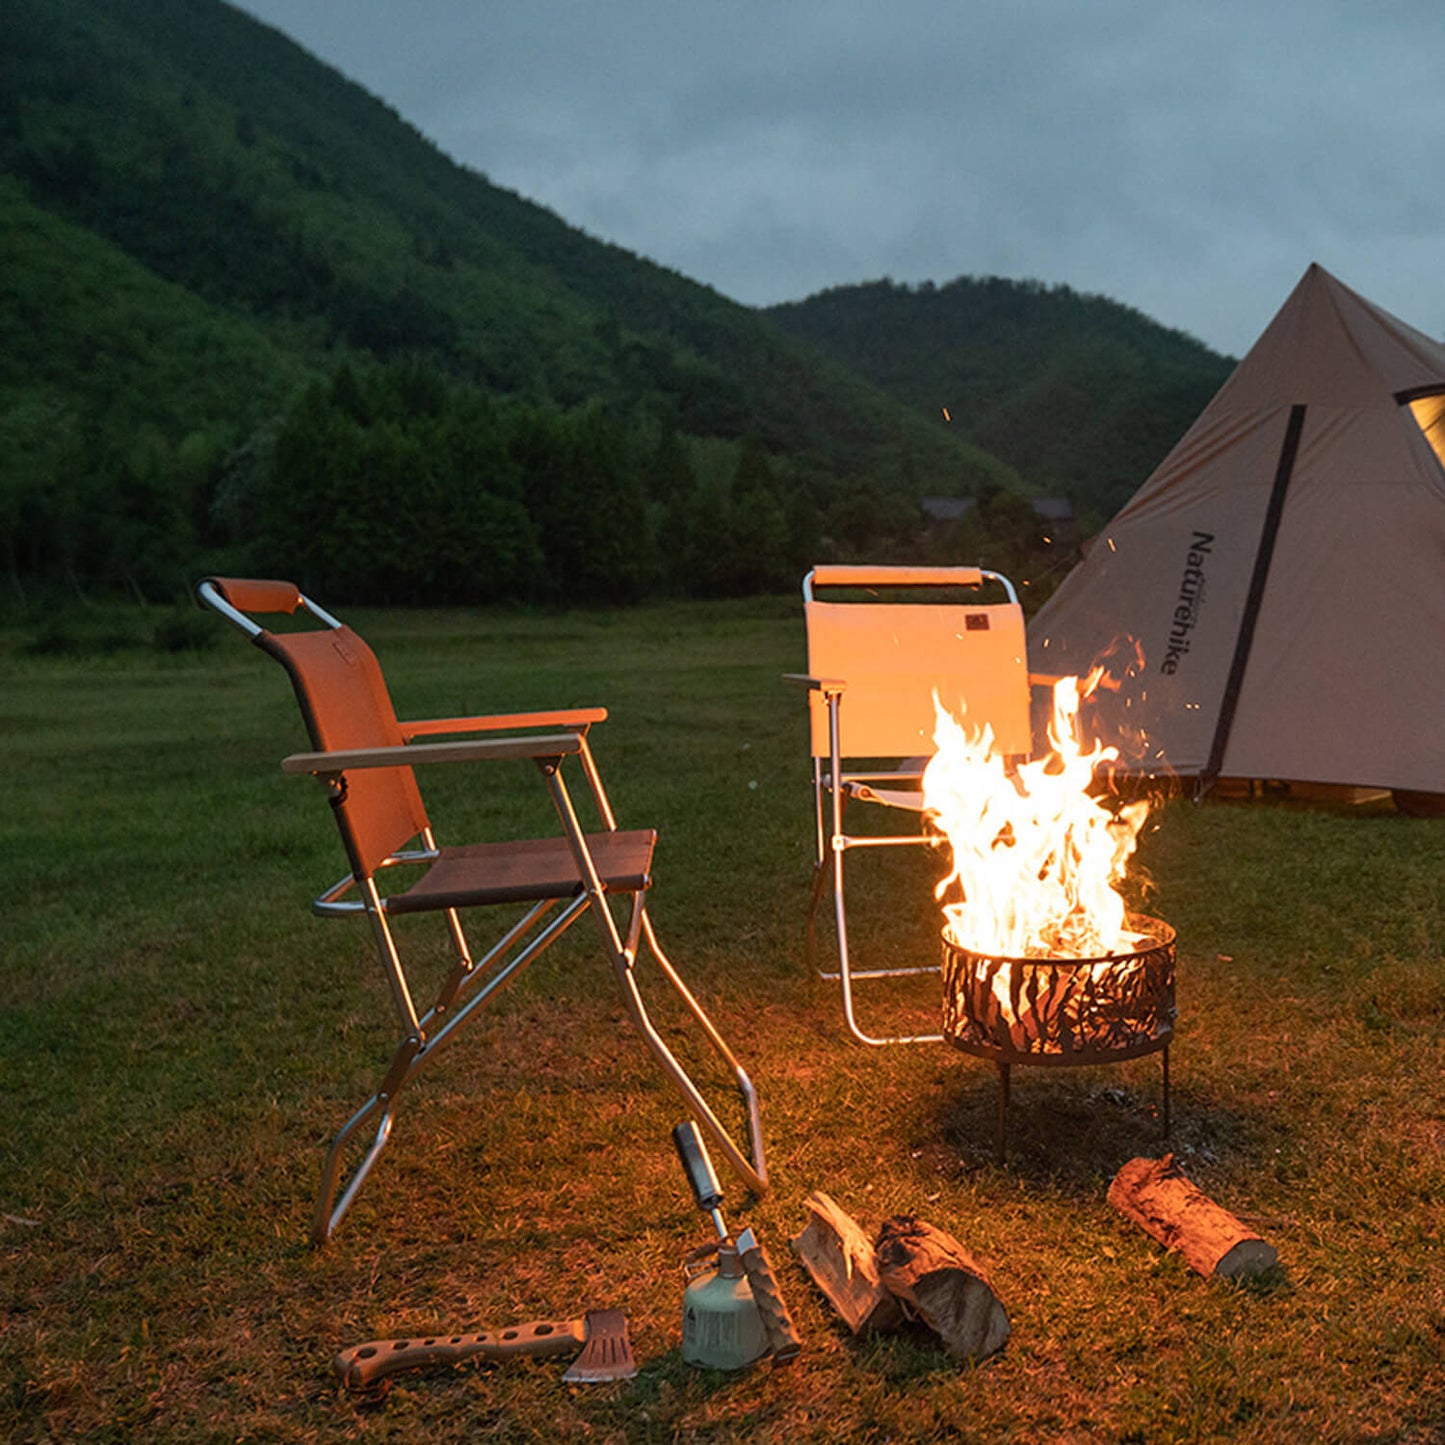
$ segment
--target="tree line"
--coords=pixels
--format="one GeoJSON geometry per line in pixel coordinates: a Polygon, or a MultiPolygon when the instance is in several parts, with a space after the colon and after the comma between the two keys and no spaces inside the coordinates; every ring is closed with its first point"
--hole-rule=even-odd
{"type": "Polygon", "coordinates": [[[327,379],[306,385],[275,419],[229,449],[202,435],[173,447],[160,436],[66,432],[8,492],[0,526],[16,590],[38,583],[166,601],[178,598],[203,571],[286,576],[320,599],[380,605],[615,604],[662,596],[721,597],[793,590],[808,567],[822,560],[981,561],[1027,568],[1048,558],[1028,504],[989,489],[965,521],[929,531],[913,493],[897,478],[837,479],[823,469],[770,453],[758,440],[697,439],[652,416],[618,413],[596,403],[568,411],[499,397],[414,359],[383,364],[340,363],[327,379]]]}

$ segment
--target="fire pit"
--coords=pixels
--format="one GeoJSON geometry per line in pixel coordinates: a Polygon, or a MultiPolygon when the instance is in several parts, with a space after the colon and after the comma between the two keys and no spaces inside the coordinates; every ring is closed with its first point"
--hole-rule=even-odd
{"type": "Polygon", "coordinates": [[[1168,1049],[1174,1027],[1175,934],[1163,921],[1128,912],[1121,886],[1150,804],[1113,797],[1097,778],[1100,767],[1118,757],[1115,747],[1085,742],[1080,705],[1105,678],[1098,668],[1086,679],[1065,677],[1055,681],[1047,750],[1027,760],[1000,756],[987,729],[973,733],[939,701],[935,741],[937,749],[922,779],[926,816],[947,842],[952,867],[937,889],[943,908],[943,1036],[958,1049],[996,1063],[1000,1085],[997,1158],[1004,1162],[1010,1070],[1015,1063],[1061,1066],[1110,1063],[1160,1051],[1164,1070],[1163,1125],[1169,1129],[1168,1049]]]}
{"type": "Polygon", "coordinates": [[[1126,923],[1139,940],[1134,947],[1092,958],[1040,958],[998,957],[965,948],[945,935],[943,945],[943,1034],[959,1050],[995,1062],[999,1073],[1000,1093],[996,1159],[1004,1162],[1011,1064],[1024,1063],[1058,1067],[1110,1063],[1161,1051],[1163,1071],[1162,1125],[1166,1136],[1170,1125],[1168,1050],[1174,1023],[1175,933],[1161,920],[1134,915],[1126,923]]]}

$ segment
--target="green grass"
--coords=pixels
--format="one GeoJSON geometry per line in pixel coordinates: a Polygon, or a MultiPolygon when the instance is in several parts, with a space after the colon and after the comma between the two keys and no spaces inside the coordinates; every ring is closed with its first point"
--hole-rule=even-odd
{"type": "MultiPolygon", "coordinates": [[[[993,1166],[994,1078],[987,1066],[942,1047],[873,1051],[845,1042],[837,1000],[801,957],[810,829],[801,698],[777,677],[802,665],[801,619],[786,601],[548,617],[483,613],[356,615],[384,661],[403,717],[602,702],[613,714],[593,737],[621,821],[661,831],[653,909],[662,939],[759,1082],[774,1189],[755,1201],[724,1179],[729,1219],[754,1224],[770,1250],[807,1346],[793,1370],[725,1376],[690,1370],[678,1354],[683,1253],[708,1237],[667,1139],[682,1107],[634,1039],[583,926],[543,959],[416,1086],[388,1154],[328,1248],[307,1248],[310,1206],[324,1142],[375,1084],[393,1040],[386,993],[361,925],[313,919],[306,905],[343,867],[320,789],[277,768],[303,740],[284,676],[234,634],[205,652],[110,649],[28,653],[20,631],[0,631],[0,733],[6,741],[4,950],[0,984],[0,1430],[14,1440],[598,1440],[1437,1441],[1445,1437],[1445,1103],[1445,928],[1439,883],[1445,822],[1289,805],[1166,805],[1140,849],[1152,885],[1138,900],[1180,930],[1174,1150],[1193,1180],[1279,1248],[1279,1274],[1250,1289],[1199,1279],[1107,1206],[1107,1182],[1128,1157],[1158,1153],[1158,1062],[1015,1075],[1009,1166],[993,1166]],[[920,1334],[852,1340],[794,1261],[788,1243],[819,1187],[871,1228],[890,1212],[914,1212],[950,1231],[986,1261],[1014,1326],[1004,1353],[961,1370],[920,1334]],[[333,1354],[361,1338],[462,1330],[604,1306],[625,1308],[642,1373],[622,1386],[566,1387],[554,1361],[472,1366],[400,1379],[383,1409],[358,1408],[331,1378],[333,1354]]],[[[539,793],[527,772],[500,765],[423,780],[444,837],[518,829],[539,793]]],[[[864,894],[900,916],[862,933],[880,954],[931,947],[927,884],[892,860],[864,894]]]]}

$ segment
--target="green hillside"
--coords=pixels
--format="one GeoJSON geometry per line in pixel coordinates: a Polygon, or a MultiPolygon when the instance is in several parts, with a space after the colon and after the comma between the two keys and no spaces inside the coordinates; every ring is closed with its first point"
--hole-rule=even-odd
{"type": "Polygon", "coordinates": [[[1233,363],[1182,332],[1164,328],[1130,307],[1064,287],[992,278],[961,278],[945,285],[903,286],[887,281],[828,290],[807,300],[770,309],[770,316],[795,335],[824,349],[942,427],[949,426],[1006,461],[1047,494],[1070,496],[1083,517],[1101,524],[1136,490],[1222,384],[1233,363]]]}
{"type": "Polygon", "coordinates": [[[7,260],[0,270],[0,315],[6,319],[7,344],[0,351],[0,514],[13,579],[60,571],[73,585],[88,577],[123,582],[133,593],[165,592],[189,561],[204,521],[214,478],[243,437],[279,409],[307,372],[299,358],[254,321],[228,314],[180,286],[161,279],[110,243],[32,204],[12,178],[0,176],[0,230],[7,260]]]}
{"type": "Polygon", "coordinates": [[[53,0],[11,9],[0,43],[0,319],[10,340],[0,361],[0,525],[14,588],[49,579],[163,594],[206,564],[292,568],[312,582],[387,600],[576,596],[577,558],[624,549],[620,576],[593,575],[593,595],[636,595],[656,589],[730,591],[795,582],[799,565],[828,550],[907,551],[918,533],[920,495],[1019,486],[1011,467],[933,425],[761,315],[619,248],[600,243],[447,158],[390,109],[277,33],[217,0],[53,0]],[[479,511],[493,517],[485,535],[520,526],[511,570],[431,566],[424,532],[468,531],[479,511]],[[409,483],[435,512],[408,542],[386,541],[409,483]],[[355,549],[392,552],[374,567],[355,549]]]}

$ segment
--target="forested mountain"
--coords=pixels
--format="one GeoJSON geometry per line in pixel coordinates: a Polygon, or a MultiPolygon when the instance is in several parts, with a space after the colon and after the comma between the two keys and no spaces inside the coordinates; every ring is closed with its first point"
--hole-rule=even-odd
{"type": "Polygon", "coordinates": [[[858,376],[718,293],[583,233],[448,159],[391,110],[275,32],[218,0],[50,0],[9,8],[0,43],[0,533],[13,589],[64,577],[76,588],[120,584],[149,597],[176,588],[203,563],[294,569],[312,583],[381,600],[631,596],[660,588],[724,592],[795,583],[799,565],[828,546],[906,547],[916,532],[918,495],[1019,483],[1007,466],[916,418],[858,376]]]}
{"type": "Polygon", "coordinates": [[[9,7],[0,40],[0,558],[19,602],[59,584],[78,596],[118,587],[145,598],[175,596],[204,568],[284,572],[338,602],[618,601],[661,591],[714,595],[793,586],[806,564],[830,558],[987,560],[1008,570],[1059,569],[1023,496],[1041,486],[1091,499],[1098,455],[1113,458],[1105,485],[1134,486],[1197,407],[1192,386],[1219,358],[1099,299],[989,281],[914,291],[885,285],[834,292],[767,315],[583,232],[449,159],[386,105],[223,0],[49,0],[9,7]],[[918,503],[929,494],[980,500],[963,522],[929,529],[918,503]],[[1150,415],[1173,395],[1179,424],[1150,415]]]}
{"type": "Polygon", "coordinates": [[[768,313],[790,332],[819,346],[942,426],[952,427],[1005,460],[1045,493],[1070,496],[1085,521],[1101,524],[1136,490],[1222,384],[1233,363],[1182,332],[1164,328],[1137,311],[1105,298],[1036,282],[964,277],[944,285],[903,286],[889,281],[832,289],[800,302],[774,307],[768,313]]]}

